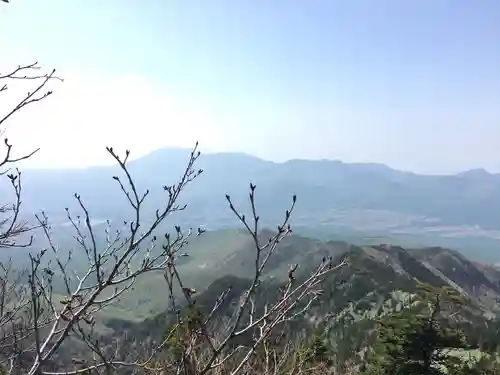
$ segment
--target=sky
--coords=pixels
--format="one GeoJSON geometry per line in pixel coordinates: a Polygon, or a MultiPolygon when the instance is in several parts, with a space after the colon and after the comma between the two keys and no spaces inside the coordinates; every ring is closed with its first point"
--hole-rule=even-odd
{"type": "MultiPolygon", "coordinates": [[[[64,82],[52,82],[53,96],[25,109],[6,124],[6,134],[20,152],[39,146],[41,150],[27,165],[35,167],[78,167],[113,163],[105,149],[108,144],[119,150],[130,149],[136,158],[162,147],[190,147],[199,140],[202,152],[239,151],[276,161],[299,158],[385,163],[395,168],[424,173],[452,173],[477,167],[500,173],[500,2],[496,0],[407,0],[210,0],[70,0],[12,0],[11,5],[0,5],[0,73],[23,63],[37,61],[47,70],[55,68],[64,82]]],[[[12,101],[30,89],[25,83],[13,82],[8,92],[0,93],[0,115],[8,110],[12,101]]]]}

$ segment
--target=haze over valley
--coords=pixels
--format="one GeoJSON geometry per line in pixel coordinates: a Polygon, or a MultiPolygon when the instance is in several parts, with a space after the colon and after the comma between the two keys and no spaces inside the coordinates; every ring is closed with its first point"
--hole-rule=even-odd
{"type": "MultiPolygon", "coordinates": [[[[500,221],[497,214],[500,210],[500,174],[492,174],[480,169],[471,170],[449,175],[422,175],[394,170],[383,164],[344,163],[336,160],[292,160],[281,163],[270,162],[244,153],[208,153],[201,156],[196,165],[205,171],[198,181],[188,188],[182,197],[184,203],[188,205],[186,211],[177,215],[169,224],[180,223],[193,227],[203,226],[210,230],[237,226],[234,216],[228,208],[224,195],[230,193],[235,202],[242,203],[246,200],[246,189],[251,181],[259,187],[259,206],[265,225],[273,225],[282,216],[282,209],[293,194],[297,194],[298,201],[293,219],[294,226],[299,233],[319,238],[348,240],[360,244],[396,243],[413,246],[436,245],[457,249],[475,260],[500,263],[500,221]]],[[[24,214],[43,209],[55,224],[68,225],[65,207],[76,209],[73,193],[78,192],[93,214],[95,224],[109,220],[119,223],[127,219],[129,213],[123,203],[124,199],[111,177],[118,172],[115,167],[91,167],[80,169],[25,169],[24,174],[24,214]]],[[[172,182],[181,173],[191,150],[165,148],[130,162],[130,170],[140,188],[152,190],[147,202],[152,211],[164,198],[161,187],[167,182],[172,182]]]]}

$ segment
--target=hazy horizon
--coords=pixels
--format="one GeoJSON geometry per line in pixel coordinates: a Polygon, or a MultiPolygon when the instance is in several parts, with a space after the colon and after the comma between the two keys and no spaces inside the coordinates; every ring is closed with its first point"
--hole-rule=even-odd
{"type": "MultiPolygon", "coordinates": [[[[438,172],[434,173],[430,172],[421,172],[404,169],[400,169],[388,164],[368,161],[348,162],[340,159],[328,158],[293,158],[281,160],[273,160],[265,158],[249,153],[241,151],[205,151],[201,144],[197,149],[204,155],[223,154],[232,155],[230,154],[243,155],[259,159],[265,162],[270,162],[278,164],[281,164],[294,161],[323,161],[340,162],[346,164],[365,164],[382,165],[401,172],[405,172],[414,173],[420,175],[453,175],[473,171],[484,171],[490,174],[500,175],[500,173],[492,172],[480,167],[461,170],[453,172],[438,172]]],[[[47,169],[51,170],[84,169],[98,167],[104,167],[116,165],[114,162],[82,166],[59,167],[55,166],[31,165],[23,161],[18,164],[22,169],[42,170],[47,169]]],[[[138,156],[131,154],[128,160],[131,162],[137,160],[148,157],[153,154],[167,150],[180,150],[185,151],[187,155],[193,148],[181,147],[163,147],[149,152],[143,155],[138,156]]],[[[115,150],[118,154],[123,155],[126,150],[115,150]]]]}
{"type": "MultiPolygon", "coordinates": [[[[136,158],[163,147],[189,147],[199,140],[203,152],[242,152],[273,161],[293,159],[325,159],[386,164],[392,168],[420,173],[453,173],[479,168],[500,173],[500,63],[500,2],[485,0],[480,7],[467,0],[422,1],[411,3],[390,0],[379,2],[277,1],[167,2],[152,0],[140,2],[107,1],[21,0],[0,8],[0,32],[8,37],[0,39],[0,73],[19,64],[39,61],[46,69],[56,68],[65,83],[53,83],[54,96],[25,111],[8,125],[7,135],[20,153],[41,146],[41,153],[24,165],[31,167],[76,167],[110,164],[104,146],[111,145],[118,149],[131,149],[136,158]]],[[[12,85],[12,94],[21,95],[29,88],[12,85]]]]}

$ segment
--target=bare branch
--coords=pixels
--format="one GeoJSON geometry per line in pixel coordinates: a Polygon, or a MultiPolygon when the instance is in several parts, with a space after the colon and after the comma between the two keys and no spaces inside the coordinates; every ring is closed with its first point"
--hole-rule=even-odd
{"type": "MultiPolygon", "coordinates": [[[[35,374],[58,353],[65,341],[72,337],[77,338],[82,342],[104,362],[86,367],[94,369],[118,365],[127,366],[124,361],[104,360],[104,354],[92,338],[95,321],[93,317],[98,311],[115,302],[127,291],[131,289],[138,277],[152,271],[164,270],[174,254],[183,246],[191,233],[184,234],[178,227],[174,239],[167,235],[167,244],[159,246],[153,233],[166,217],[185,208],[177,204],[181,191],[203,171],[193,169],[194,164],[200,154],[196,146],[192,152],[185,171],[176,184],[162,187],[167,196],[166,205],[156,212],[153,218],[143,218],[142,207],[149,191],[140,195],[127,166],[128,150],[124,158],[119,157],[110,146],[107,150],[120,166],[125,178],[113,176],[134,211],[133,218],[123,230],[118,230],[113,238],[110,234],[109,225],[106,231],[106,247],[99,248],[97,238],[92,225],[89,211],[80,195],[74,194],[81,209],[83,220],[74,218],[68,211],[68,218],[76,233],[75,239],[87,256],[89,267],[81,276],[76,275],[76,280],[69,275],[64,263],[60,258],[61,253],[51,238],[51,228],[45,216],[38,216],[38,221],[48,240],[50,250],[66,287],[67,297],[61,302],[62,306],[57,306],[48,294],[47,289],[39,286],[38,290],[50,304],[54,315],[51,327],[37,347],[34,362],[28,373],[35,374]],[[91,326],[87,332],[84,326],[91,326]]],[[[129,364],[145,366],[144,360],[140,363],[136,361],[129,364]]],[[[80,369],[62,373],[82,373],[80,369]]]]}
{"type": "MultiPolygon", "coordinates": [[[[16,157],[12,156],[12,145],[6,137],[3,141],[6,150],[0,156],[0,176],[6,175],[14,192],[15,200],[14,204],[4,204],[0,206],[0,248],[11,247],[29,247],[32,243],[32,238],[24,240],[21,244],[17,239],[34,228],[30,227],[26,221],[19,221],[22,188],[21,179],[21,173],[17,169],[13,173],[8,165],[31,158],[38,150],[37,149],[25,155],[16,157]]],[[[42,100],[52,94],[52,91],[46,91],[45,87],[49,81],[54,79],[62,80],[55,76],[55,69],[49,73],[33,74],[41,69],[36,62],[31,64],[19,66],[7,73],[0,73],[0,94],[4,94],[9,91],[8,81],[12,81],[27,80],[36,82],[34,90],[30,92],[9,110],[4,114],[0,114],[0,134],[4,134],[7,120],[22,109],[31,104],[42,100]]]]}

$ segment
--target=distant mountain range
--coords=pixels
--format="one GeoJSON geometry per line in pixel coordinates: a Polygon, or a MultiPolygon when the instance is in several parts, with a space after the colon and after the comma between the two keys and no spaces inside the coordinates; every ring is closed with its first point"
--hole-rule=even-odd
{"type": "MultiPolygon", "coordinates": [[[[293,218],[294,225],[307,233],[327,237],[334,234],[352,239],[366,237],[386,237],[419,244],[433,244],[464,248],[474,246],[491,254],[500,242],[500,174],[491,174],[479,168],[454,175],[423,175],[395,170],[380,164],[345,163],[333,160],[292,160],[282,163],[275,163],[240,153],[203,154],[196,165],[205,171],[185,192],[180,201],[188,204],[188,210],[173,218],[171,223],[178,222],[193,226],[204,225],[210,229],[233,226],[238,224],[228,208],[224,196],[230,194],[234,202],[247,209],[248,182],[257,183],[257,201],[259,212],[265,224],[274,226],[290,203],[292,194],[297,194],[298,202],[293,218]]],[[[119,173],[117,166],[80,169],[29,169],[23,171],[24,186],[23,197],[25,215],[42,208],[57,222],[64,219],[64,207],[75,209],[74,192],[80,193],[96,221],[105,219],[122,220],[130,214],[125,198],[111,177],[119,173]]],[[[162,149],[130,162],[130,170],[140,189],[150,189],[149,203],[146,207],[150,214],[164,201],[162,186],[175,181],[188,161],[190,149],[162,149]]],[[[488,260],[500,261],[500,254],[488,260]]],[[[6,195],[3,185],[0,192],[6,195]]]]}

